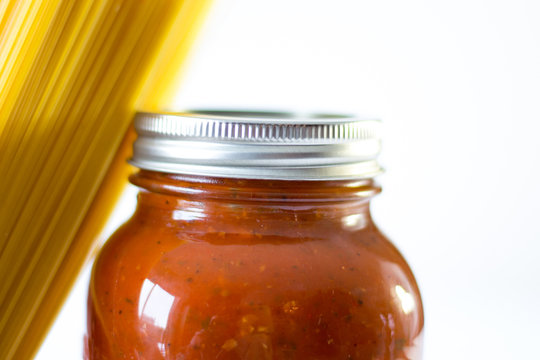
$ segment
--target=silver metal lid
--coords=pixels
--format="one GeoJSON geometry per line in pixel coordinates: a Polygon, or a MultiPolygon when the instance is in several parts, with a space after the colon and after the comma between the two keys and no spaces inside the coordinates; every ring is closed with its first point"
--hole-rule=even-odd
{"type": "Polygon", "coordinates": [[[329,180],[370,178],[383,171],[376,160],[381,148],[380,133],[380,122],[375,120],[363,120],[349,116],[320,114],[301,116],[287,113],[201,110],[181,113],[137,113],[134,122],[138,137],[134,144],[134,153],[130,163],[138,168],[162,172],[233,178],[295,180],[329,180]]]}

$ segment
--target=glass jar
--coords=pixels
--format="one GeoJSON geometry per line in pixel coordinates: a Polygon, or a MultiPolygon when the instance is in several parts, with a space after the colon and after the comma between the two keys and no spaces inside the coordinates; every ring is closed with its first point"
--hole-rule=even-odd
{"type": "Polygon", "coordinates": [[[399,252],[374,224],[369,211],[369,200],[381,190],[371,178],[380,171],[375,159],[380,147],[376,122],[329,116],[292,119],[283,114],[267,113],[139,114],[134,123],[139,134],[132,162],[142,169],[129,180],[140,188],[137,208],[132,218],[115,233],[101,251],[94,265],[88,300],[88,329],[85,359],[344,359],[378,360],[421,359],[423,312],[419,291],[411,270],[399,252]]]}

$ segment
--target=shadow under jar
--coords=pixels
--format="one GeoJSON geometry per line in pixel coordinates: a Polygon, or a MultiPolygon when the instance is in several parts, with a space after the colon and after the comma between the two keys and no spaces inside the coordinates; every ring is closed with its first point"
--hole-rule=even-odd
{"type": "Polygon", "coordinates": [[[380,149],[379,123],[347,117],[327,116],[296,118],[276,113],[199,112],[171,114],[138,114],[134,122],[139,136],[134,146],[133,164],[142,170],[129,179],[140,189],[136,214],[109,239],[96,260],[89,289],[86,359],[343,359],[378,360],[421,359],[423,312],[419,291],[411,270],[399,252],[375,226],[369,213],[369,200],[381,190],[371,178],[381,171],[375,159],[380,149]]]}

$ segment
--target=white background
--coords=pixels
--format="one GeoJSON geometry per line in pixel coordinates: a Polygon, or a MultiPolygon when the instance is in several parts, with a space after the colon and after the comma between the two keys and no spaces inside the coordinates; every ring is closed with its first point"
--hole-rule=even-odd
{"type": "MultiPolygon", "coordinates": [[[[512,0],[395,1],[335,0],[217,0],[190,59],[175,109],[206,107],[236,107],[351,112],[381,118],[386,126],[381,160],[387,171],[380,179],[385,191],[373,202],[374,217],[405,255],[416,275],[423,294],[426,315],[425,360],[486,359],[537,359],[540,336],[540,136],[540,1],[512,0]]],[[[72,359],[81,358],[88,270],[77,286],[39,354],[38,359],[72,359]]],[[[116,219],[128,216],[133,202],[133,189],[127,196],[116,219]]]]}

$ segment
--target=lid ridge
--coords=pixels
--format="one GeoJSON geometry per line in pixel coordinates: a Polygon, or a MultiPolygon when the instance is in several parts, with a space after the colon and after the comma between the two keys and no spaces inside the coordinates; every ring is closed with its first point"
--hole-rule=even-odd
{"type": "Polygon", "coordinates": [[[319,115],[294,117],[289,114],[260,112],[255,114],[247,112],[200,111],[177,113],[136,113],[134,124],[139,137],[134,144],[134,155],[130,162],[139,168],[165,172],[226,177],[296,180],[323,180],[373,177],[382,171],[376,159],[380,151],[380,122],[376,120],[364,120],[349,116],[337,115],[319,115]]]}

